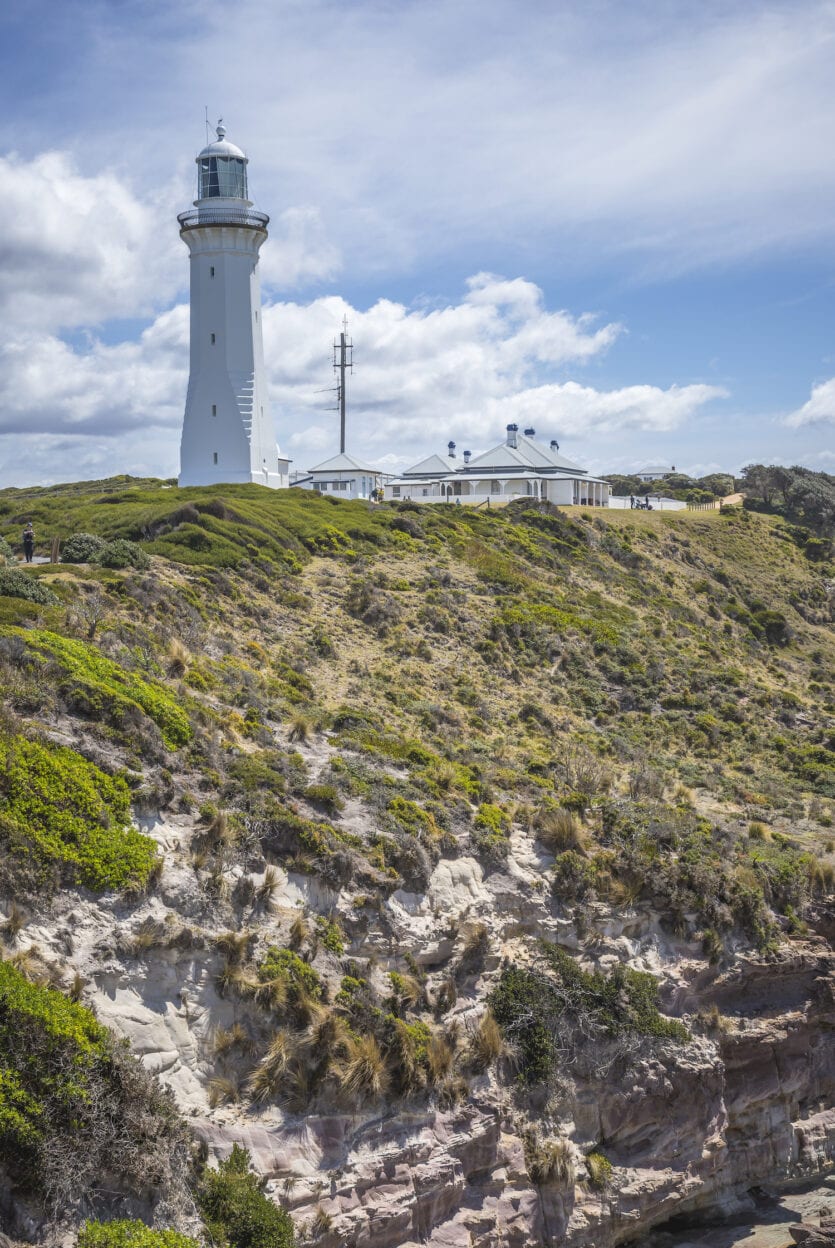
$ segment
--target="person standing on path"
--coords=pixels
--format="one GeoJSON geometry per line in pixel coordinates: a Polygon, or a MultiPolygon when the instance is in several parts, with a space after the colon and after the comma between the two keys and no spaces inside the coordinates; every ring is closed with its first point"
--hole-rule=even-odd
{"type": "Polygon", "coordinates": [[[33,559],[35,539],[33,528],[30,520],[24,529],[22,537],[23,543],[25,561],[30,564],[33,559]]]}

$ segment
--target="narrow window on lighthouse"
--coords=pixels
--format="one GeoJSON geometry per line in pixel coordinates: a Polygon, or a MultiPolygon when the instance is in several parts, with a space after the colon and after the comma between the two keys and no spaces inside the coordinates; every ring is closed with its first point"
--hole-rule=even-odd
{"type": "Polygon", "coordinates": [[[255,320],[257,323],[258,319],[258,312],[256,309],[255,314],[255,320]]]}
{"type": "Polygon", "coordinates": [[[216,342],[216,335],[215,333],[211,333],[211,344],[215,344],[216,342]]]}
{"type": "Polygon", "coordinates": [[[215,277],[215,266],[210,266],[210,277],[213,278],[215,277]]]}
{"type": "Polygon", "coordinates": [[[213,463],[216,464],[218,463],[218,453],[215,451],[213,454],[213,463]]]}
{"type": "Polygon", "coordinates": [[[216,404],[212,404],[212,416],[215,417],[217,416],[217,406],[216,404]]]}

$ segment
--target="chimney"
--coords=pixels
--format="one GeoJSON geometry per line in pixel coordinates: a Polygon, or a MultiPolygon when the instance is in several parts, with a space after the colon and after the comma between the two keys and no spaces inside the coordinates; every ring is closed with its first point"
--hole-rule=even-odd
{"type": "Polygon", "coordinates": [[[515,448],[517,445],[517,441],[518,425],[514,423],[507,425],[507,437],[506,442],[509,447],[515,448]]]}
{"type": "Polygon", "coordinates": [[[463,457],[465,465],[469,464],[472,452],[469,450],[465,450],[463,453],[463,457]]]}
{"type": "Polygon", "coordinates": [[[550,443],[550,448],[552,452],[559,452],[559,444],[556,439],[552,439],[550,443]]]}
{"type": "Polygon", "coordinates": [[[455,458],[455,454],[456,444],[454,441],[449,441],[448,446],[448,458],[455,458]]]}
{"type": "Polygon", "coordinates": [[[530,438],[535,438],[536,433],[535,428],[529,427],[524,430],[524,436],[530,438]]]}

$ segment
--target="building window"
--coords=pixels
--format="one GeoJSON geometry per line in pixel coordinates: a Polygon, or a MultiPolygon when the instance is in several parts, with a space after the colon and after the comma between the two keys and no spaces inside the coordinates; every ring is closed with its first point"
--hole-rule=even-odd
{"type": "Polygon", "coordinates": [[[491,481],[490,486],[490,490],[491,494],[496,495],[500,494],[500,481],[491,481]]]}
{"type": "Polygon", "coordinates": [[[210,277],[213,279],[215,276],[215,268],[214,266],[210,266],[210,277]]]}
{"type": "Polygon", "coordinates": [[[427,497],[429,493],[428,489],[424,488],[422,491],[422,496],[427,497]]]}
{"type": "Polygon", "coordinates": [[[256,309],[255,314],[255,318],[256,324],[258,321],[258,312],[256,309]]]}
{"type": "Polygon", "coordinates": [[[212,403],[212,407],[211,412],[213,417],[217,417],[217,405],[212,403]]]}
{"type": "Polygon", "coordinates": [[[399,498],[401,491],[401,486],[392,486],[392,493],[393,497],[399,498]]]}
{"type": "Polygon", "coordinates": [[[215,451],[213,454],[213,463],[216,465],[218,462],[218,453],[215,451]]]}
{"type": "Polygon", "coordinates": [[[210,338],[213,345],[216,343],[216,335],[215,333],[211,333],[210,338]]]}

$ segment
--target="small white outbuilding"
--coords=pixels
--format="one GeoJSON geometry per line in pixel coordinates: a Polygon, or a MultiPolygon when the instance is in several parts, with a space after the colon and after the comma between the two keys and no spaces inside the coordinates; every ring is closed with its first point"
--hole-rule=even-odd
{"type": "Polygon", "coordinates": [[[291,481],[292,487],[303,488],[345,499],[370,499],[382,488],[389,475],[347,453],[343,452],[310,469],[307,474],[291,481]]]}

